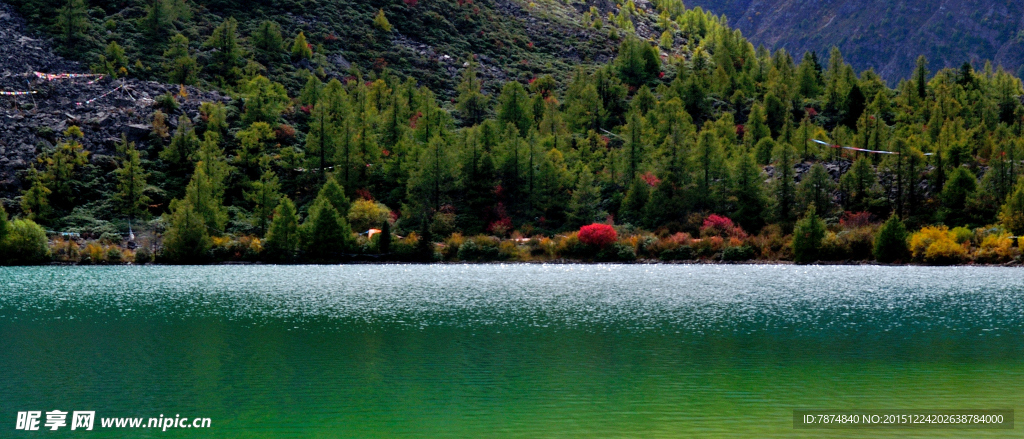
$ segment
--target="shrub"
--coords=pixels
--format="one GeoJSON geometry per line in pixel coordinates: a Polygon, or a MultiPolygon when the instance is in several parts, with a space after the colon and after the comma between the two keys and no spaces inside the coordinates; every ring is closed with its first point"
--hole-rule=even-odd
{"type": "Polygon", "coordinates": [[[152,253],[148,247],[144,246],[136,250],[134,256],[134,264],[145,264],[153,261],[153,257],[152,253]]]}
{"type": "Polygon", "coordinates": [[[872,224],[871,218],[872,214],[869,212],[855,212],[845,211],[840,219],[840,225],[844,228],[859,228],[869,226],[872,224]]]}
{"type": "Polygon", "coordinates": [[[441,253],[443,259],[448,260],[456,258],[459,250],[466,240],[464,236],[460,233],[452,233],[445,241],[445,245],[441,253]]]}
{"type": "Polygon", "coordinates": [[[910,249],[915,259],[938,264],[948,264],[958,262],[967,256],[967,252],[963,245],[956,243],[953,233],[945,226],[928,226],[913,234],[910,239],[910,249]]]}
{"type": "Polygon", "coordinates": [[[660,253],[659,258],[664,261],[681,260],[689,260],[694,259],[694,254],[693,249],[689,246],[680,246],[678,247],[664,250],[660,253]]]}
{"type": "Polygon", "coordinates": [[[987,235],[983,238],[977,253],[977,259],[982,262],[1005,262],[1013,259],[1019,253],[1018,249],[1013,247],[1013,239],[1010,233],[1002,232],[1004,233],[996,233],[987,235]]]}
{"type": "Polygon", "coordinates": [[[958,244],[969,243],[974,236],[974,233],[969,229],[965,227],[957,227],[951,230],[951,232],[955,240],[958,244]]]}
{"type": "Polygon", "coordinates": [[[595,223],[593,224],[581,227],[578,236],[581,243],[599,248],[603,248],[615,242],[617,238],[617,234],[615,230],[611,225],[595,223]]]}
{"type": "Polygon", "coordinates": [[[479,235],[471,239],[468,239],[459,247],[457,255],[458,259],[464,261],[490,261],[499,260],[502,256],[499,247],[499,239],[492,237],[483,235],[479,235]]]}
{"type": "Polygon", "coordinates": [[[725,248],[722,252],[722,261],[744,261],[752,259],[755,255],[753,250],[750,246],[742,245],[743,246],[729,247],[725,248]]]}
{"type": "Polygon", "coordinates": [[[711,214],[704,220],[700,229],[700,233],[702,237],[715,236],[746,238],[746,233],[738,226],[734,224],[732,220],[727,217],[711,214]]]}
{"type": "Polygon", "coordinates": [[[155,106],[158,108],[163,110],[167,113],[172,113],[179,108],[179,104],[174,96],[169,92],[159,96],[155,100],[155,106]]]}
{"type": "Polygon", "coordinates": [[[907,243],[908,233],[904,224],[898,216],[892,215],[883,225],[875,239],[873,252],[876,260],[880,262],[886,263],[898,261],[906,259],[908,255],[908,250],[907,243]]]}
{"type": "Polygon", "coordinates": [[[0,263],[16,265],[34,264],[45,262],[49,256],[48,242],[43,228],[31,220],[27,219],[18,219],[6,223],[6,235],[0,244],[0,263]]]}
{"type": "Polygon", "coordinates": [[[361,233],[371,228],[379,228],[390,218],[391,210],[385,205],[375,201],[364,199],[359,199],[352,203],[347,215],[348,220],[353,230],[361,233]]]}

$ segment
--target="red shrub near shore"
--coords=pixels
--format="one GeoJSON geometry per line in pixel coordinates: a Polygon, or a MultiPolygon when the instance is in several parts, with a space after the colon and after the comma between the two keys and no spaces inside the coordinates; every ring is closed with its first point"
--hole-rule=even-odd
{"type": "Polygon", "coordinates": [[[605,224],[596,223],[581,227],[578,235],[580,242],[589,245],[597,246],[602,248],[616,241],[617,237],[617,233],[611,225],[605,224]]]}

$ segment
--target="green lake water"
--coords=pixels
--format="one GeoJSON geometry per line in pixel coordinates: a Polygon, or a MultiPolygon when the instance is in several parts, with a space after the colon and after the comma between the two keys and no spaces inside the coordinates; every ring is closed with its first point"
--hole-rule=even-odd
{"type": "Polygon", "coordinates": [[[62,267],[0,268],[0,437],[255,437],[475,438],[688,437],[756,438],[787,437],[1023,437],[1024,431],[1024,273],[1021,269],[846,266],[698,265],[352,265],[348,266],[62,267]],[[794,430],[793,409],[1017,409],[1015,430],[794,430]],[[17,411],[96,410],[95,431],[15,431],[17,411]],[[99,417],[211,417],[211,429],[154,430],[99,428],[99,417]]]}

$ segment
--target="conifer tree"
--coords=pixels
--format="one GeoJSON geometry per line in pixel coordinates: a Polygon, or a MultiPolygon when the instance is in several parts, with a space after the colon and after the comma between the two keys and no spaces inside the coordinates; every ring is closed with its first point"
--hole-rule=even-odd
{"type": "Polygon", "coordinates": [[[305,59],[310,59],[312,56],[312,50],[303,32],[301,30],[294,40],[291,49],[291,56],[293,61],[299,61],[305,59]]]}
{"type": "Polygon", "coordinates": [[[69,46],[74,47],[84,39],[90,27],[90,24],[87,13],[88,7],[85,0],[67,0],[64,5],[58,10],[56,26],[62,41],[69,46]]]}
{"type": "Polygon", "coordinates": [[[264,62],[273,61],[279,58],[284,49],[284,44],[280,25],[274,21],[268,20],[263,20],[251,38],[253,46],[259,59],[264,62]]]}
{"type": "Polygon", "coordinates": [[[140,155],[133,142],[128,142],[126,137],[122,135],[121,143],[124,154],[121,164],[115,172],[117,179],[117,192],[113,194],[112,199],[116,206],[118,211],[128,216],[129,221],[147,212],[147,206],[150,199],[144,192],[147,185],[146,180],[148,175],[141,166],[140,155]]]}
{"type": "Polygon", "coordinates": [[[244,197],[253,205],[252,212],[253,223],[258,227],[260,236],[264,236],[271,221],[274,212],[281,198],[279,181],[274,172],[270,169],[269,162],[269,156],[261,162],[262,172],[259,180],[252,181],[250,184],[250,191],[244,192],[244,197]]]}
{"type": "Polygon", "coordinates": [[[198,75],[201,69],[189,49],[189,40],[183,35],[179,33],[172,37],[168,48],[163,55],[166,60],[165,67],[169,81],[176,84],[193,85],[198,81],[198,75]]]}
{"type": "Polygon", "coordinates": [[[298,223],[294,203],[285,195],[274,210],[273,218],[267,233],[264,247],[271,258],[288,261],[293,259],[299,243],[298,228],[298,223]]]}
{"type": "Polygon", "coordinates": [[[594,184],[594,176],[588,166],[584,165],[580,171],[576,185],[571,197],[568,208],[568,227],[579,227],[593,222],[598,220],[599,213],[600,191],[598,187],[594,184]]]}
{"type": "Polygon", "coordinates": [[[176,263],[200,263],[206,261],[207,253],[212,245],[206,220],[203,215],[196,210],[186,198],[177,203],[172,203],[168,229],[164,235],[163,246],[161,257],[176,263]]]}
{"type": "Polygon", "coordinates": [[[859,157],[847,173],[842,176],[840,180],[840,189],[843,193],[843,204],[847,211],[867,211],[874,205],[876,193],[875,187],[877,183],[877,177],[868,159],[864,157],[859,157]]]}
{"type": "Polygon", "coordinates": [[[796,211],[795,174],[794,167],[797,154],[794,148],[784,141],[776,146],[773,154],[775,175],[774,191],[776,220],[784,224],[792,224],[796,211]]]}
{"type": "Polygon", "coordinates": [[[457,88],[458,95],[456,108],[468,126],[474,126],[482,122],[486,115],[486,108],[489,100],[488,97],[481,92],[481,83],[477,75],[477,64],[473,61],[469,61],[469,65],[462,73],[462,79],[457,88]]]}
{"type": "Polygon", "coordinates": [[[223,77],[225,81],[230,81],[236,78],[240,75],[239,64],[242,60],[243,52],[238,42],[237,29],[237,22],[232,16],[225,20],[216,28],[208,39],[204,42],[203,46],[207,48],[213,49],[211,56],[213,70],[223,77]]]}
{"type": "Polygon", "coordinates": [[[826,228],[824,222],[817,214],[813,204],[808,209],[803,219],[798,222],[794,228],[792,245],[794,257],[794,261],[800,263],[809,263],[818,260],[820,251],[822,246],[822,241],[825,236],[826,228]]]}
{"type": "Polygon", "coordinates": [[[898,216],[894,214],[885,222],[875,238],[873,253],[878,262],[889,263],[907,259],[909,255],[907,244],[907,240],[909,235],[905,226],[898,216]]]}
{"type": "Polygon", "coordinates": [[[832,194],[835,184],[824,167],[821,163],[815,163],[803,178],[798,187],[798,193],[802,206],[805,208],[811,205],[815,206],[816,210],[827,216],[830,212],[832,204],[832,194]]]}
{"type": "Polygon", "coordinates": [[[764,224],[767,201],[764,194],[762,171],[756,164],[751,153],[741,154],[735,165],[732,175],[732,198],[734,202],[735,208],[731,216],[745,231],[756,232],[762,228],[764,224]]]}

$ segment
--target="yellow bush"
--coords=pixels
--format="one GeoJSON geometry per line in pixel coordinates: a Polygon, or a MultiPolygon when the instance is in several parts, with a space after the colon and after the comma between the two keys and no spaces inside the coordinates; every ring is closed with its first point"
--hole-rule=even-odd
{"type": "Polygon", "coordinates": [[[106,252],[102,245],[92,242],[85,246],[84,253],[83,251],[84,256],[88,257],[92,263],[101,263],[105,261],[106,257],[106,252]]]}
{"type": "Polygon", "coordinates": [[[1019,253],[1017,249],[1013,247],[1013,237],[1008,233],[992,234],[988,235],[983,238],[977,253],[977,260],[984,262],[1004,262],[1012,259],[1019,253]]]}
{"type": "Polygon", "coordinates": [[[928,226],[913,234],[910,240],[910,246],[913,258],[933,263],[954,263],[962,261],[967,255],[967,248],[969,244],[969,240],[961,244],[957,243],[957,236],[945,226],[928,226]]]}

